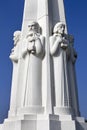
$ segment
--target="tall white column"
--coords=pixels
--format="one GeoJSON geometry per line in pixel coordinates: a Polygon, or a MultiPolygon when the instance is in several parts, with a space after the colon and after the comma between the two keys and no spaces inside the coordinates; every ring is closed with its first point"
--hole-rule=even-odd
{"type": "Polygon", "coordinates": [[[28,32],[27,28],[30,21],[36,21],[37,20],[37,16],[38,4],[38,0],[25,0],[24,9],[23,17],[22,28],[22,35],[25,36],[26,36],[27,32],[28,32]]]}
{"type": "MultiPolygon", "coordinates": [[[[85,122],[84,118],[78,117],[79,115],[77,96],[76,90],[75,85],[76,87],[75,76],[75,69],[72,63],[71,58],[69,61],[71,50],[72,50],[69,46],[69,38],[67,32],[67,25],[65,28],[66,22],[65,16],[64,5],[63,0],[25,0],[24,9],[23,19],[21,33],[20,46],[18,47],[20,54],[20,58],[18,58],[17,62],[13,62],[13,76],[12,81],[11,100],[9,114],[8,118],[4,121],[3,125],[0,125],[0,130],[71,130],[87,130],[87,125],[85,122]],[[75,114],[73,116],[73,109],[75,110],[75,114]],[[54,26],[56,28],[53,30],[54,26]],[[73,97],[74,94],[74,99],[73,97]]],[[[15,56],[14,59],[15,61],[15,56]]]]}

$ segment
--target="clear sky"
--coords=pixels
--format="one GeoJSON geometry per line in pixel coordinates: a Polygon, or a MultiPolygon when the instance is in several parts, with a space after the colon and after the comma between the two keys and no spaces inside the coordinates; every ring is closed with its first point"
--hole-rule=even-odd
{"type": "MultiPolygon", "coordinates": [[[[11,86],[12,68],[12,64],[9,58],[9,55],[11,50],[13,46],[13,32],[21,29],[22,22],[23,8],[24,4],[24,0],[0,0],[0,61],[1,59],[0,66],[0,121],[1,123],[6,116],[7,118],[7,115],[9,107],[10,94],[11,86]]],[[[69,33],[74,35],[75,39],[75,47],[77,51],[78,55],[78,59],[76,63],[77,80],[78,86],[79,103],[81,115],[87,118],[87,56],[86,58],[87,54],[87,19],[87,1],[85,0],[64,0],[65,4],[66,18],[67,22],[68,30],[69,33]]]]}

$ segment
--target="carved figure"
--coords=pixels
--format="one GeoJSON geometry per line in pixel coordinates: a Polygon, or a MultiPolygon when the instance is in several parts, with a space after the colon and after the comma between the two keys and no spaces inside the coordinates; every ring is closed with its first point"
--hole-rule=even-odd
{"type": "MultiPolygon", "coordinates": [[[[62,107],[62,109],[65,105],[65,107],[70,105],[69,98],[68,78],[67,80],[68,76],[67,69],[67,59],[66,54],[69,43],[69,39],[68,41],[67,36],[65,33],[65,25],[61,22],[60,22],[56,24],[53,31],[53,36],[50,37],[50,53],[52,61],[52,66],[51,70],[53,70],[53,75],[52,79],[54,79],[53,84],[55,91],[55,107],[58,108],[62,107]]],[[[57,110],[53,110],[57,112],[60,110],[55,109],[57,110]]]]}
{"type": "Polygon", "coordinates": [[[17,62],[18,62],[19,52],[19,46],[18,48],[19,45],[18,44],[20,39],[21,33],[20,31],[15,31],[13,35],[14,36],[13,41],[14,39],[14,47],[11,51],[11,52],[10,56],[9,56],[12,61],[17,62]]]}
{"type": "Polygon", "coordinates": [[[42,84],[41,82],[42,76],[42,61],[44,53],[44,37],[40,35],[40,27],[38,23],[36,22],[31,22],[28,26],[28,28],[29,30],[24,43],[23,42],[22,50],[22,54],[25,66],[24,67],[24,79],[23,84],[25,88],[24,99],[24,106],[28,107],[33,106],[41,106],[42,102],[42,86],[41,88],[42,84]]]}
{"type": "Polygon", "coordinates": [[[12,83],[12,87],[11,96],[10,107],[9,116],[15,115],[16,114],[17,104],[17,98],[16,100],[17,96],[16,98],[17,92],[17,88],[18,74],[18,66],[20,55],[20,41],[21,31],[15,31],[13,35],[14,36],[13,41],[14,39],[14,47],[11,51],[11,52],[10,56],[9,56],[13,63],[13,68],[12,83]]]}
{"type": "Polygon", "coordinates": [[[75,64],[77,57],[77,53],[74,48],[74,37],[72,35],[68,35],[69,43],[70,57],[68,61],[68,65],[69,79],[70,86],[71,92],[71,97],[74,97],[71,99],[72,103],[72,108],[73,106],[75,116],[79,116],[80,115],[78,105],[79,107],[78,100],[77,86],[76,77],[75,64]]]}

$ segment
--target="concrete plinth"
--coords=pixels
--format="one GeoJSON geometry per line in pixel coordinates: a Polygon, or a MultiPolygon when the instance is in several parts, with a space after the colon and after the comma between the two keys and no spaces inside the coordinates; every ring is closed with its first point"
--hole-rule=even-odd
{"type": "Polygon", "coordinates": [[[40,114],[44,113],[44,107],[26,107],[22,108],[19,108],[17,112],[18,115],[22,114],[24,115],[28,114],[26,115],[33,114],[38,114],[36,113],[40,114]]]}
{"type": "Polygon", "coordinates": [[[61,118],[60,117],[62,116],[54,115],[20,115],[22,116],[12,117],[11,117],[5,120],[3,125],[0,125],[0,130],[87,130],[87,125],[86,123],[82,121],[83,122],[76,122],[78,121],[71,119],[73,118],[67,118],[67,117],[66,115],[66,120],[64,120],[61,118]]]}
{"type": "Polygon", "coordinates": [[[72,108],[68,107],[54,107],[54,113],[58,115],[70,115],[72,113],[73,116],[73,112],[72,108]]]}
{"type": "MultiPolygon", "coordinates": [[[[62,130],[61,127],[62,129],[61,125],[61,121],[59,121],[59,116],[51,115],[23,115],[25,116],[12,117],[14,118],[9,118],[4,122],[2,130],[62,130]]],[[[75,128],[75,123],[72,121],[68,121],[73,123],[70,124],[72,124],[72,128],[73,128],[73,124],[75,128]]],[[[74,130],[76,129],[71,129],[74,130]]],[[[68,128],[67,130],[69,130],[68,128]]],[[[63,124],[64,126],[64,123],[63,124]]]]}

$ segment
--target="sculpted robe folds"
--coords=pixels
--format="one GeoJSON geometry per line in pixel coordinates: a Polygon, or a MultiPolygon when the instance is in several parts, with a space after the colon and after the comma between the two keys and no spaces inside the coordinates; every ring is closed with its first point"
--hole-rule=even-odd
{"type": "MultiPolygon", "coordinates": [[[[67,67],[66,54],[65,50],[64,50],[60,47],[60,43],[58,43],[57,47],[56,45],[56,50],[53,50],[55,45],[54,44],[56,41],[56,36],[54,36],[50,38],[51,43],[50,41],[51,54],[53,55],[53,59],[52,63],[53,61],[52,65],[53,63],[54,75],[54,81],[55,87],[56,97],[57,95],[56,100],[56,105],[59,106],[65,106],[63,105],[67,106],[68,105],[67,102],[68,104],[67,99],[65,103],[64,101],[65,97],[63,96],[65,96],[63,92],[62,94],[63,91],[67,91],[66,88],[67,86],[68,88],[67,77],[67,67]]],[[[67,94],[66,96],[68,96],[67,94]]]]}
{"type": "Polygon", "coordinates": [[[53,80],[54,78],[53,85],[55,92],[55,103],[54,112],[58,114],[65,114],[63,113],[69,114],[70,110],[70,106],[69,93],[68,76],[67,67],[67,59],[66,55],[67,55],[66,51],[68,46],[68,41],[65,37],[64,34],[65,35],[63,31],[65,31],[61,29],[63,25],[61,24],[57,24],[59,25],[55,25],[54,30],[55,30],[53,36],[50,37],[50,46],[51,62],[51,71],[53,68],[53,72],[51,77],[52,77],[53,80]],[[64,35],[62,35],[63,32],[64,35]]]}
{"type": "MultiPolygon", "coordinates": [[[[42,94],[41,89],[41,83],[42,79],[41,81],[42,75],[42,63],[43,47],[42,42],[41,40],[43,40],[43,38],[40,40],[39,38],[34,42],[36,43],[32,43],[32,44],[35,44],[36,51],[35,54],[31,52],[32,53],[27,52],[26,56],[24,57],[25,63],[25,69],[27,69],[26,78],[28,78],[24,80],[26,80],[26,85],[25,83],[26,87],[25,94],[25,99],[24,103],[25,101],[25,106],[31,106],[35,105],[37,106],[42,105],[42,103],[41,99],[42,101],[41,94],[42,96],[41,92],[42,94]]],[[[27,48],[29,44],[31,44],[31,43],[30,41],[30,43],[28,42],[26,40],[27,48]]]]}
{"type": "MultiPolygon", "coordinates": [[[[22,57],[23,66],[22,64],[23,70],[22,70],[23,72],[22,81],[20,81],[22,85],[23,90],[22,94],[23,96],[22,100],[21,105],[24,109],[26,112],[26,110],[30,111],[31,108],[37,107],[38,110],[41,106],[42,108],[42,61],[44,54],[44,37],[43,37],[39,35],[34,38],[36,39],[32,39],[31,36],[27,36],[23,42],[22,45],[22,53],[23,59],[22,57]]],[[[31,112],[33,110],[32,108],[31,112]]]]}
{"type": "Polygon", "coordinates": [[[11,97],[9,114],[8,118],[4,120],[4,124],[0,125],[0,130],[87,130],[87,125],[84,118],[79,117],[79,111],[77,98],[76,85],[76,81],[74,63],[75,65],[76,56],[72,45],[70,46],[71,42],[67,33],[67,26],[65,18],[64,4],[64,0],[25,0],[23,19],[21,32],[17,32],[14,36],[14,47],[13,51],[10,56],[13,63],[13,71],[12,84],[11,97]]]}
{"type": "Polygon", "coordinates": [[[20,40],[21,32],[19,31],[15,31],[14,34],[14,40],[13,38],[14,42],[14,48],[13,48],[9,57],[12,61],[13,63],[13,68],[12,83],[11,95],[10,108],[9,115],[12,116],[16,114],[17,106],[17,97],[16,96],[17,92],[17,88],[18,74],[18,64],[20,57],[20,40]]]}
{"type": "Polygon", "coordinates": [[[69,79],[69,83],[71,91],[71,95],[72,105],[74,112],[75,116],[79,116],[80,115],[79,108],[78,98],[77,85],[76,78],[75,67],[75,63],[77,58],[77,54],[74,48],[73,43],[74,45],[74,40],[73,36],[70,36],[69,34],[70,45],[69,43],[70,48],[69,46],[70,50],[70,56],[68,61],[68,65],[69,79]]]}

